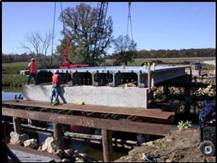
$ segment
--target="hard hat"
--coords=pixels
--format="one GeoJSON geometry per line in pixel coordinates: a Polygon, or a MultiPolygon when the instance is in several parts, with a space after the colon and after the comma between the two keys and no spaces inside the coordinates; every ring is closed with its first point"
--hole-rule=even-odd
{"type": "Polygon", "coordinates": [[[31,58],[31,61],[35,61],[35,58],[31,58]]]}

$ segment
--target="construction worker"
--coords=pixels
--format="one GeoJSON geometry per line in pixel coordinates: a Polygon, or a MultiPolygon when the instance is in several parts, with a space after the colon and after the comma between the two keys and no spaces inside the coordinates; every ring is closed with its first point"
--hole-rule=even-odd
{"type": "Polygon", "coordinates": [[[37,66],[35,60],[35,58],[32,58],[30,63],[28,64],[29,74],[27,82],[28,85],[33,77],[34,80],[36,85],[37,83],[37,66]]]}
{"type": "Polygon", "coordinates": [[[51,101],[50,101],[52,105],[57,105],[59,104],[59,100],[58,98],[60,91],[60,77],[58,73],[59,73],[58,70],[53,74],[52,79],[52,88],[51,97],[51,101]],[[53,97],[54,99],[54,104],[53,101],[53,97]]]}

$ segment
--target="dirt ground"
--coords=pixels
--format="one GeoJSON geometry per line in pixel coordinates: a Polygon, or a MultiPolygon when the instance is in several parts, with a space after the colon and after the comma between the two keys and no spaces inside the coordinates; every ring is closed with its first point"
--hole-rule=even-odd
{"type": "Polygon", "coordinates": [[[157,140],[144,143],[139,147],[137,147],[130,151],[129,152],[127,156],[124,156],[114,162],[144,162],[145,158],[152,159],[152,161],[161,162],[216,162],[216,157],[209,157],[202,155],[198,147],[200,142],[200,137],[199,130],[197,129],[187,129],[183,130],[177,130],[163,138],[157,140]],[[154,157],[149,157],[151,155],[154,157]]]}

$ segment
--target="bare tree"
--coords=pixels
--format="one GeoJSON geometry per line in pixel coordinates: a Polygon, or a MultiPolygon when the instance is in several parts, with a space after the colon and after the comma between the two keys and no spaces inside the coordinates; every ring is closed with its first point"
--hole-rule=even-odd
{"type": "Polygon", "coordinates": [[[42,44],[42,55],[43,53],[46,57],[49,48],[51,44],[52,37],[51,32],[47,32],[45,35],[44,39],[41,40],[42,44]]]}
{"type": "Polygon", "coordinates": [[[47,54],[47,52],[51,44],[51,39],[52,37],[51,32],[46,32],[43,37],[39,32],[32,32],[31,34],[27,34],[25,38],[25,43],[21,43],[22,48],[26,49],[31,53],[33,53],[37,55],[42,54],[46,56],[47,54]]]}

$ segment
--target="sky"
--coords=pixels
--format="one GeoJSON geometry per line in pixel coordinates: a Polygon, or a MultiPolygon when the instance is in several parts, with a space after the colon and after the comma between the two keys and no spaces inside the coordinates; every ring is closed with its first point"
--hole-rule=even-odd
{"type": "MultiPolygon", "coordinates": [[[[201,48],[215,48],[216,42],[216,19],[215,15],[216,9],[216,2],[137,2],[133,2],[131,6],[131,14],[133,37],[137,44],[137,50],[146,49],[144,50],[159,49],[178,49],[201,48]]],[[[29,52],[20,45],[24,42],[27,35],[33,32],[45,33],[52,30],[54,6],[55,2],[2,2],[2,52],[7,54],[10,53],[20,53],[29,52]]],[[[128,9],[128,2],[109,2],[108,7],[107,16],[111,16],[113,21],[113,34],[114,38],[120,35],[125,35],[127,31],[128,9]]],[[[55,26],[55,33],[54,46],[58,45],[61,37],[60,31],[62,30],[62,24],[59,20],[58,17],[61,11],[60,4],[61,3],[57,2],[55,26]]],[[[63,8],[70,7],[74,7],[81,2],[62,2],[63,8]]],[[[96,7],[98,3],[94,2],[88,2],[92,7],[96,7]]],[[[108,53],[112,53],[114,49],[110,48],[108,53]]]]}

